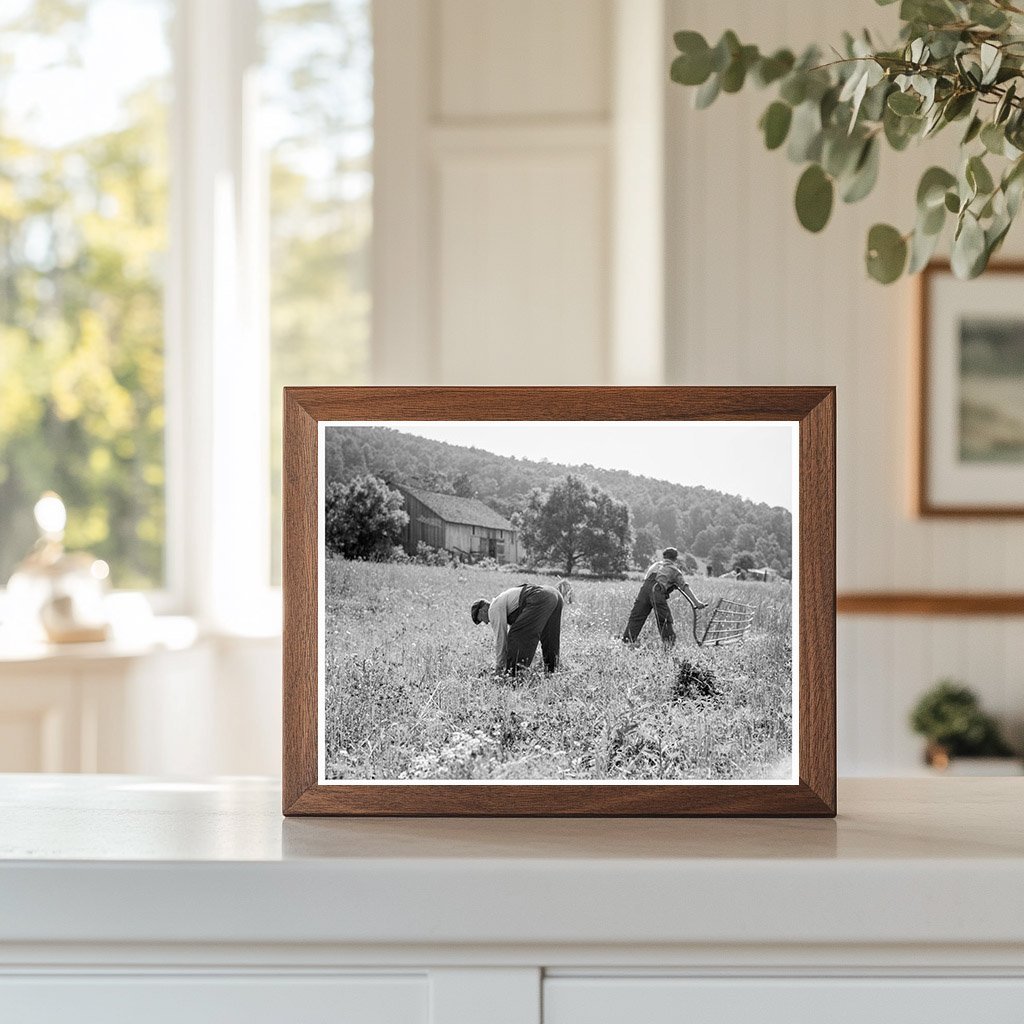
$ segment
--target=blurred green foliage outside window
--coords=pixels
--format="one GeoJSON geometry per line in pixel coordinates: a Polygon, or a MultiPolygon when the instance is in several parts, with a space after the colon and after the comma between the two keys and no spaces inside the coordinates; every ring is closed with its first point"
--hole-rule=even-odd
{"type": "Polygon", "coordinates": [[[164,579],[164,372],[162,271],[167,245],[168,145],[171,69],[169,0],[6,0],[0,11],[0,586],[36,538],[31,507],[45,489],[58,490],[69,508],[68,546],[90,550],[109,562],[116,587],[159,587],[164,579]]]}
{"type": "Polygon", "coordinates": [[[373,55],[370,0],[263,0],[262,127],[270,164],[269,248],[270,300],[271,551],[273,582],[279,582],[281,483],[281,388],[287,385],[365,384],[368,376],[371,298],[370,263],[372,184],[373,55]]]}

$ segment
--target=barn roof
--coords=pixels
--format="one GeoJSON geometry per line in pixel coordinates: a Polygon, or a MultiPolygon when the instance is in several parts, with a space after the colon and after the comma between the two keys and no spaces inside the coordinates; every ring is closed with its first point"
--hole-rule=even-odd
{"type": "Polygon", "coordinates": [[[497,512],[477,499],[436,493],[402,485],[400,489],[410,494],[446,522],[458,524],[471,525],[510,531],[514,529],[511,523],[497,512]]]}

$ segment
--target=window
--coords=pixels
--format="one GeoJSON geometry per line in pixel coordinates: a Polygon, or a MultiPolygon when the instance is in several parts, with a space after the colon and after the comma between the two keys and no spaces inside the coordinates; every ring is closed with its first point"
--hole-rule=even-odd
{"type": "Polygon", "coordinates": [[[365,383],[368,374],[370,317],[370,252],[372,184],[372,44],[370,0],[263,0],[262,126],[269,167],[269,344],[271,499],[271,567],[276,582],[280,560],[281,389],[284,385],[365,383]]]}
{"type": "Polygon", "coordinates": [[[370,0],[6,0],[0,12],[0,587],[36,538],[30,510],[43,490],[58,490],[69,508],[68,547],[91,551],[108,562],[115,587],[170,591],[160,605],[198,614],[213,626],[258,628],[256,606],[271,608],[279,561],[281,387],[287,384],[364,382],[368,373],[372,175],[372,44],[370,0]]]}
{"type": "Polygon", "coordinates": [[[110,564],[113,583],[121,587],[155,588],[163,584],[165,536],[163,265],[167,246],[168,202],[168,122],[171,83],[170,0],[86,0],[73,4],[31,0],[7,0],[0,15],[0,522],[0,587],[36,538],[31,509],[43,490],[58,490],[69,508],[68,545],[92,551],[110,564]]]}

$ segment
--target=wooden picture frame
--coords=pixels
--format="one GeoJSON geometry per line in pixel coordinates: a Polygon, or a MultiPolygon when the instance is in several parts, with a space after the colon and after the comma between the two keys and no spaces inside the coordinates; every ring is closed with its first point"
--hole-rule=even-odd
{"type": "Polygon", "coordinates": [[[830,387],[556,387],[534,388],[378,387],[305,387],[284,389],[283,603],[284,607],[283,710],[283,811],[285,815],[413,816],[834,816],[836,812],[835,577],[835,389],[830,387]],[[318,705],[320,526],[321,423],[353,421],[461,421],[582,421],[792,422],[796,467],[794,541],[799,540],[794,607],[794,771],[790,781],[702,785],[680,782],[543,781],[536,784],[480,783],[329,782],[321,780],[318,705]]]}
{"type": "MultiPolygon", "coordinates": [[[[951,313],[983,315],[996,290],[1006,290],[1005,311],[992,313],[994,319],[1007,314],[1020,302],[1007,283],[1007,277],[1018,277],[1013,286],[1018,291],[1024,283],[1024,261],[1001,261],[991,263],[981,278],[964,282],[956,280],[947,261],[933,261],[920,273],[917,284],[917,334],[915,352],[916,404],[912,508],[920,518],[1004,518],[1024,516],[1024,501],[1019,497],[983,500],[1001,485],[993,476],[1017,480],[1016,493],[1024,493],[1024,460],[1018,466],[986,466],[983,460],[957,468],[952,431],[956,424],[952,403],[958,399],[953,379],[957,355],[950,341],[949,318],[951,313]]],[[[962,419],[958,421],[962,447],[965,428],[962,419]]],[[[1024,314],[1012,313],[1024,326],[1024,314]]]]}

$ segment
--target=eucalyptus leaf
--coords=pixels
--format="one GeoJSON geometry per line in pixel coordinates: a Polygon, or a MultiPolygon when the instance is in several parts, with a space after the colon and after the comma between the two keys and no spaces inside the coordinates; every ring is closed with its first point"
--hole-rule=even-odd
{"type": "Polygon", "coordinates": [[[1002,52],[1001,48],[988,41],[981,44],[979,53],[982,72],[981,86],[988,86],[995,82],[1002,63],[1002,52]]]}
{"type": "Polygon", "coordinates": [[[791,51],[782,48],[770,56],[762,57],[753,70],[753,78],[760,86],[765,87],[784,77],[791,71],[795,64],[795,57],[791,51]]]}
{"type": "Polygon", "coordinates": [[[721,87],[723,92],[730,93],[738,92],[743,86],[748,72],[758,59],[759,55],[756,47],[743,46],[734,56],[733,61],[721,74],[721,87]]]}
{"type": "Polygon", "coordinates": [[[898,279],[903,272],[907,259],[907,242],[897,229],[888,224],[876,224],[869,231],[867,241],[866,266],[870,277],[883,284],[888,284],[898,279]]]}
{"type": "Polygon", "coordinates": [[[844,32],[829,56],[813,45],[797,56],[786,48],[765,54],[726,30],[712,49],[700,32],[683,31],[674,36],[679,53],[670,70],[674,81],[695,87],[697,107],[708,107],[721,92],[737,92],[750,83],[774,91],[758,123],[768,149],[782,149],[794,163],[806,165],[797,186],[795,202],[800,223],[817,232],[828,222],[837,196],[851,203],[870,193],[878,180],[883,142],[899,153],[913,141],[936,134],[955,121],[964,121],[956,175],[943,168],[929,168],[919,182],[914,230],[905,237],[890,225],[875,225],[869,233],[868,271],[878,281],[896,280],[907,264],[914,273],[931,259],[949,213],[955,214],[954,248],[958,273],[970,277],[982,270],[1024,205],[1024,10],[1017,10],[1024,0],[900,0],[900,40],[887,49],[877,46],[870,33],[844,32]]]}
{"type": "Polygon", "coordinates": [[[790,106],[780,101],[774,101],[766,110],[761,118],[760,125],[764,133],[765,144],[767,149],[772,150],[779,148],[784,142],[789,131],[793,112],[790,106]]]}
{"type": "Polygon", "coordinates": [[[999,101],[996,108],[993,119],[995,123],[1000,124],[1007,120],[1013,109],[1013,104],[1016,94],[1016,83],[1014,82],[1009,84],[999,101]]]}
{"type": "Polygon", "coordinates": [[[956,184],[957,180],[955,176],[945,169],[937,166],[933,166],[927,169],[920,180],[917,191],[916,199],[919,210],[925,212],[944,203],[947,190],[956,184]]]}
{"type": "Polygon", "coordinates": [[[990,154],[999,156],[1003,155],[1005,144],[1006,142],[1004,129],[999,125],[988,121],[982,128],[980,134],[980,140],[990,154]]]}
{"type": "Polygon", "coordinates": [[[726,70],[732,63],[735,55],[740,51],[741,45],[737,36],[732,30],[728,30],[723,33],[711,54],[711,70],[719,74],[726,70]]]}
{"type": "Polygon", "coordinates": [[[975,115],[970,122],[961,142],[961,146],[966,146],[978,136],[983,126],[982,120],[975,115]]]}
{"type": "Polygon", "coordinates": [[[1005,14],[987,2],[975,2],[970,4],[968,15],[971,21],[990,29],[999,30],[1006,27],[1008,20],[1005,14]]]}
{"type": "Polygon", "coordinates": [[[919,210],[917,228],[922,233],[930,236],[940,234],[945,224],[947,210],[945,202],[925,210],[919,210]]]}
{"type": "Polygon", "coordinates": [[[951,255],[951,264],[954,274],[961,279],[968,279],[976,276],[975,267],[985,258],[986,246],[985,233],[977,219],[967,210],[962,216],[957,232],[954,237],[951,255]]]}
{"type": "Polygon", "coordinates": [[[874,187],[877,181],[879,169],[879,145],[877,137],[871,137],[864,143],[860,157],[852,175],[849,180],[844,186],[842,193],[842,200],[847,203],[855,203],[866,197],[874,187]]]}
{"type": "Polygon", "coordinates": [[[711,105],[720,93],[720,76],[714,72],[705,83],[699,87],[695,95],[694,104],[697,109],[705,109],[711,105]]]}
{"type": "Polygon", "coordinates": [[[812,101],[806,101],[794,110],[788,138],[787,153],[790,160],[796,163],[819,159],[822,148],[822,126],[818,104],[812,101]]]}
{"type": "Polygon", "coordinates": [[[915,274],[922,270],[930,261],[936,249],[942,232],[927,233],[919,227],[914,232],[911,238],[909,261],[907,268],[908,273],[915,274]]]}
{"type": "Polygon", "coordinates": [[[804,102],[807,97],[807,77],[805,72],[797,71],[787,76],[782,82],[779,94],[781,99],[794,107],[804,102]]]}
{"type": "Polygon", "coordinates": [[[920,98],[910,93],[895,91],[888,96],[888,107],[894,114],[902,116],[915,114],[920,108],[920,98]]]}
{"type": "Polygon", "coordinates": [[[830,218],[834,196],[834,188],[831,180],[818,164],[810,164],[799,179],[795,195],[795,205],[798,218],[804,228],[812,232],[818,232],[824,228],[830,218]]]}
{"type": "Polygon", "coordinates": [[[991,175],[983,160],[980,156],[973,156],[968,160],[966,172],[967,181],[972,185],[976,194],[990,195],[994,188],[994,183],[991,175]]]}

